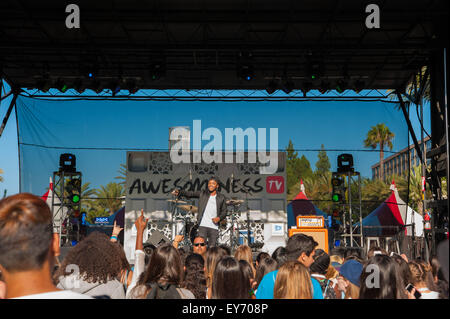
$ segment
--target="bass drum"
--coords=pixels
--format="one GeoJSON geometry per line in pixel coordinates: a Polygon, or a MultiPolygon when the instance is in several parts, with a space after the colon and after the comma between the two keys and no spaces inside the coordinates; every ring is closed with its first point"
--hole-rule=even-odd
{"type": "MultiPolygon", "coordinates": [[[[188,229],[189,233],[189,236],[191,244],[193,244],[194,240],[197,236],[198,235],[198,231],[199,225],[191,223],[188,224],[190,224],[188,229]]],[[[188,228],[188,225],[187,226],[188,228]]]]}

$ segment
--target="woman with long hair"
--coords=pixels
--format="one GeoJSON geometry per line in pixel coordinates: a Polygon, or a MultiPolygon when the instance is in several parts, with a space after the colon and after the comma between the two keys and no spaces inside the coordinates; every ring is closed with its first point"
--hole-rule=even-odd
{"type": "Polygon", "coordinates": [[[109,237],[105,234],[98,232],[93,232],[81,241],[69,251],[58,270],[54,273],[54,278],[57,283],[57,288],[71,290],[83,294],[91,296],[108,296],[112,299],[125,299],[125,288],[119,280],[123,267],[123,262],[117,249],[116,243],[111,242],[109,237]]]}
{"type": "Polygon", "coordinates": [[[117,242],[113,242],[114,247],[115,245],[116,252],[119,257],[121,261],[121,271],[118,277],[119,281],[123,284],[125,291],[127,290],[131,283],[133,272],[132,268],[127,259],[124,251],[121,245],[117,242]]]}
{"type": "Polygon", "coordinates": [[[255,291],[256,291],[261,281],[265,275],[277,269],[277,262],[272,258],[271,258],[269,254],[269,257],[264,258],[259,261],[258,266],[256,270],[255,285],[254,287],[255,291]]]}
{"type": "Polygon", "coordinates": [[[250,284],[243,272],[239,263],[234,257],[226,256],[219,260],[215,268],[211,291],[211,299],[250,299],[250,284]]]}
{"type": "Polygon", "coordinates": [[[276,277],[274,289],[274,299],[312,299],[312,285],[309,273],[307,269],[304,265],[297,261],[288,261],[281,266],[276,277]]]}
{"type": "Polygon", "coordinates": [[[245,280],[249,282],[249,294],[252,299],[256,299],[255,293],[254,290],[255,282],[255,278],[253,277],[253,273],[252,269],[247,261],[243,260],[239,260],[239,264],[244,275],[245,279],[245,280]]]}
{"type": "Polygon", "coordinates": [[[206,259],[205,270],[207,290],[207,299],[211,298],[212,291],[211,289],[214,278],[214,274],[215,268],[219,260],[223,257],[228,256],[228,254],[226,250],[222,248],[218,247],[211,247],[206,253],[206,259]]]}
{"type": "Polygon", "coordinates": [[[152,254],[149,264],[145,270],[140,276],[136,286],[130,293],[130,299],[195,299],[194,295],[189,290],[179,287],[183,279],[183,271],[180,257],[178,251],[170,244],[165,244],[158,247],[152,254]]]}
{"type": "Polygon", "coordinates": [[[244,260],[248,262],[252,270],[253,274],[253,278],[255,278],[256,274],[256,270],[253,264],[253,260],[251,248],[249,246],[245,245],[240,245],[236,250],[235,254],[234,255],[235,259],[239,261],[240,260],[244,260]]]}
{"type": "Polygon", "coordinates": [[[428,266],[415,261],[410,261],[408,264],[411,274],[411,283],[417,291],[421,293],[420,299],[439,299],[439,293],[435,291],[428,287],[427,282],[428,271],[432,272],[431,271],[431,266],[425,267],[428,266]]]}
{"type": "Polygon", "coordinates": [[[361,286],[360,285],[359,299],[406,299],[408,298],[403,277],[401,273],[399,264],[392,258],[383,254],[376,254],[365,264],[360,278],[361,286]]]}
{"type": "Polygon", "coordinates": [[[272,256],[271,256],[277,263],[277,269],[278,269],[287,261],[287,257],[286,248],[282,246],[276,248],[272,254],[272,256]]]}
{"type": "Polygon", "coordinates": [[[201,255],[193,253],[185,258],[184,268],[185,272],[184,280],[180,287],[190,290],[194,295],[196,299],[206,299],[206,279],[204,271],[204,259],[201,255]]]}

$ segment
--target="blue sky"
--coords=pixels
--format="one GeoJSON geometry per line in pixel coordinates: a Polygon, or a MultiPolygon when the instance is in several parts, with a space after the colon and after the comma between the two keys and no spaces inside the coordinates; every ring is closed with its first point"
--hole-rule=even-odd
{"type": "MultiPolygon", "coordinates": [[[[350,150],[363,149],[363,140],[370,127],[384,122],[395,134],[393,151],[398,151],[407,146],[407,127],[401,112],[394,110],[393,104],[380,102],[228,102],[143,101],[135,102],[80,101],[64,103],[44,102],[31,103],[27,100],[27,111],[41,119],[37,124],[33,117],[24,118],[24,133],[22,142],[49,144],[53,146],[111,147],[167,149],[168,143],[168,128],[172,126],[192,126],[192,120],[202,120],[202,129],[215,126],[224,134],[226,128],[278,128],[279,136],[279,149],[284,149],[291,138],[296,149],[319,149],[322,143],[326,149],[346,149],[350,150]],[[80,121],[64,121],[60,119],[65,116],[80,117],[80,121]]],[[[125,151],[104,152],[100,151],[77,151],[78,166],[85,176],[84,182],[90,181],[95,188],[112,180],[120,163],[125,163],[125,151]]],[[[13,111],[3,134],[0,138],[0,166],[4,171],[4,182],[0,184],[1,196],[6,188],[9,195],[19,191],[19,184],[16,118],[13,111]]],[[[38,162],[51,162],[57,170],[57,156],[62,150],[51,152],[45,149],[34,148],[25,154],[29,177],[41,174],[38,180],[42,186],[32,188],[33,192],[40,194],[48,184],[49,169],[39,169],[38,162]]],[[[367,177],[371,177],[370,166],[377,162],[379,158],[378,152],[350,152],[354,155],[355,169],[367,177]]],[[[317,158],[317,152],[299,151],[300,155],[305,155],[314,169],[317,158]]],[[[333,171],[336,167],[336,157],[340,152],[327,151],[333,171]]],[[[0,118],[3,119],[11,98],[7,98],[1,103],[0,118]]],[[[428,132],[430,131],[429,105],[425,105],[425,125],[428,132]]],[[[411,119],[419,138],[420,136],[418,122],[413,107],[411,119]]]]}

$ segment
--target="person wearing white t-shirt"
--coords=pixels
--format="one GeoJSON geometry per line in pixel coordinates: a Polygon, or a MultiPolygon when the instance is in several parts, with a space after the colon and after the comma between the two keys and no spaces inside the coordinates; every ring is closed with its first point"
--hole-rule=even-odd
{"type": "Polygon", "coordinates": [[[27,193],[20,193],[0,200],[0,268],[6,287],[6,298],[29,299],[91,299],[91,297],[69,291],[60,290],[53,284],[51,271],[54,265],[55,258],[59,253],[59,237],[53,235],[52,214],[47,203],[37,196],[27,193]]]}
{"type": "Polygon", "coordinates": [[[218,228],[219,223],[226,218],[226,197],[218,192],[219,182],[216,177],[211,177],[208,182],[208,186],[207,191],[193,191],[175,190],[171,193],[176,196],[183,196],[189,198],[199,198],[198,207],[198,213],[197,220],[199,228],[198,229],[198,236],[202,237],[207,239],[209,248],[210,247],[216,246],[219,233],[218,228]]]}

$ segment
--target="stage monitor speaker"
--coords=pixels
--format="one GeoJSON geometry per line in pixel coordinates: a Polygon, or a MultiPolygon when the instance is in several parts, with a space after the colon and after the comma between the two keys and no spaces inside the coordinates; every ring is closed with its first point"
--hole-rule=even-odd
{"type": "Polygon", "coordinates": [[[170,243],[172,242],[161,232],[157,230],[154,230],[150,236],[148,238],[146,242],[152,244],[157,247],[163,244],[170,243]]]}
{"type": "Polygon", "coordinates": [[[299,233],[307,235],[313,237],[314,239],[318,244],[317,248],[323,249],[326,253],[329,253],[328,232],[328,230],[324,228],[322,229],[315,229],[299,228],[295,229],[291,228],[293,229],[289,229],[289,237],[293,236],[295,234],[299,234],[299,233]]]}

